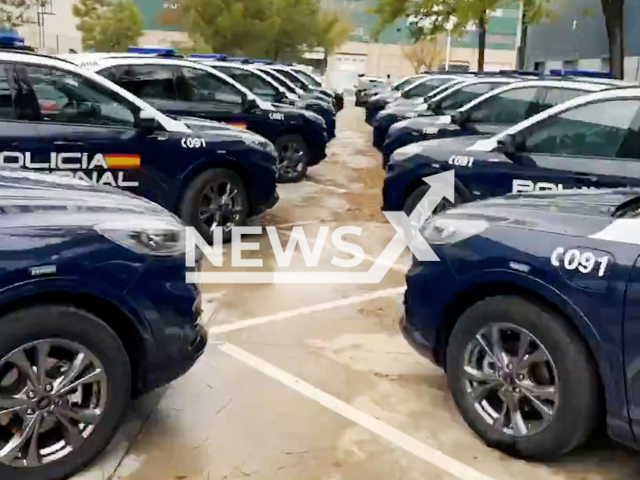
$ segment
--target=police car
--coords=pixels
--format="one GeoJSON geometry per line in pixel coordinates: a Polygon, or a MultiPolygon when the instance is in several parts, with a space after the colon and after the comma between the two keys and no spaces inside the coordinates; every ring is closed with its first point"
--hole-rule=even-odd
{"type": "Polygon", "coordinates": [[[344,100],[342,94],[331,91],[323,87],[321,82],[302,70],[289,66],[274,64],[267,64],[265,68],[275,71],[286,78],[298,88],[309,93],[315,93],[320,96],[324,96],[331,100],[333,106],[339,111],[343,108],[344,100]]]}
{"type": "MultiPolygon", "coordinates": [[[[207,346],[207,331],[199,321],[201,305],[194,286],[185,282],[185,249],[184,226],[172,213],[145,199],[114,188],[102,187],[71,178],[0,166],[0,352],[0,477],[4,480],[58,480],[78,473],[108,445],[132,399],[185,375],[207,346]]],[[[63,61],[43,62],[42,57],[1,53],[2,79],[9,68],[14,74],[12,81],[23,81],[16,70],[26,71],[35,78],[36,70],[46,68],[56,77],[60,71],[70,76],[74,69],[59,69],[63,61]]],[[[30,126],[28,117],[7,123],[10,113],[5,82],[0,82],[4,133],[8,125],[24,122],[21,131],[11,127],[14,142],[26,141],[45,147],[36,137],[21,136],[30,126]]],[[[85,91],[118,97],[119,93],[91,74],[73,73],[74,82],[85,91]]],[[[75,163],[78,157],[66,156],[65,163],[75,163]]],[[[145,168],[153,166],[144,156],[145,168]]]]}
{"type": "Polygon", "coordinates": [[[418,115],[424,117],[438,115],[450,114],[467,104],[489,92],[507,84],[518,81],[518,78],[500,77],[488,77],[486,78],[475,78],[460,82],[456,81],[448,83],[443,87],[449,87],[436,96],[430,97],[418,107],[411,105],[405,105],[381,111],[372,122],[373,130],[373,144],[377,149],[382,150],[388,132],[393,124],[407,117],[418,115]]]}
{"type": "Polygon", "coordinates": [[[411,211],[426,191],[422,177],[449,170],[456,170],[456,203],[520,192],[555,191],[574,189],[598,189],[640,185],[640,152],[638,135],[640,130],[640,88],[616,88],[578,97],[536,115],[490,138],[467,137],[430,140],[406,146],[395,151],[388,166],[383,192],[385,210],[402,210],[411,211]]]}
{"type": "Polygon", "coordinates": [[[355,86],[355,106],[358,107],[365,105],[364,97],[365,99],[365,92],[370,95],[373,91],[380,92],[388,85],[382,78],[366,76],[363,74],[359,74],[357,83],[355,86]]]}
{"type": "Polygon", "coordinates": [[[223,122],[238,128],[245,129],[259,134],[274,144],[278,154],[278,180],[282,182],[300,181],[305,175],[308,167],[318,164],[325,158],[328,140],[325,122],[315,113],[264,102],[232,79],[208,66],[182,59],[132,54],[128,56],[101,57],[94,60],[86,60],[86,56],[79,56],[75,61],[82,66],[99,74],[122,87],[166,114],[178,117],[194,117],[223,122]]]}
{"type": "Polygon", "coordinates": [[[391,155],[397,149],[410,144],[430,139],[495,134],[540,112],[581,95],[601,91],[612,86],[605,84],[556,79],[552,80],[523,81],[502,86],[467,104],[452,114],[410,118],[393,124],[387,133],[382,149],[385,167],[391,155]]]}
{"type": "Polygon", "coordinates": [[[365,108],[371,98],[379,94],[390,93],[399,92],[407,88],[421,79],[425,78],[429,75],[424,74],[412,75],[414,76],[405,77],[394,83],[390,88],[383,81],[383,84],[377,87],[368,89],[362,89],[359,99],[359,102],[357,101],[358,97],[356,97],[356,106],[363,106],[365,108]]]}
{"type": "Polygon", "coordinates": [[[66,61],[38,54],[4,49],[0,54],[0,166],[14,166],[124,189],[145,197],[176,213],[206,237],[213,226],[227,227],[244,223],[248,217],[257,215],[277,203],[275,163],[277,159],[273,145],[258,135],[232,129],[193,131],[184,124],[164,115],[138,98],[100,76],[66,61]]]}
{"type": "MultiPolygon", "coordinates": [[[[445,370],[452,396],[466,423],[486,444],[516,457],[551,460],[577,447],[596,431],[606,431],[613,439],[638,449],[640,434],[640,339],[637,328],[640,322],[640,190],[570,191],[515,195],[463,205],[427,220],[419,231],[440,261],[414,262],[408,273],[401,332],[413,347],[445,370]]],[[[591,105],[605,116],[597,124],[610,128],[611,140],[622,143],[613,131],[625,132],[634,156],[617,165],[638,163],[637,116],[639,98],[637,89],[630,97],[591,105]],[[608,107],[623,117],[608,116],[608,107]],[[622,102],[630,104],[629,110],[619,108],[622,102]]],[[[585,103],[574,111],[571,124],[556,120],[553,125],[567,135],[564,147],[556,144],[561,154],[585,132],[579,113],[597,122],[585,103]]],[[[605,140],[602,136],[582,146],[585,151],[605,140]]],[[[578,158],[576,162],[601,162],[597,159],[578,158]]],[[[607,157],[602,149],[595,157],[607,157]]]]}
{"type": "Polygon", "coordinates": [[[425,97],[434,90],[460,77],[455,75],[441,74],[429,75],[416,81],[406,88],[400,91],[391,90],[391,91],[382,93],[371,98],[367,103],[365,110],[365,119],[367,123],[371,125],[375,117],[391,103],[402,98],[409,99],[416,99],[420,97],[425,97]]]}
{"type": "Polygon", "coordinates": [[[335,109],[327,102],[322,102],[312,98],[301,99],[296,95],[287,91],[273,79],[250,65],[233,63],[225,61],[210,61],[205,53],[200,55],[192,55],[190,59],[197,61],[214,69],[228,76],[263,100],[273,103],[279,103],[311,111],[322,117],[325,122],[329,139],[335,138],[336,130],[335,109]]]}

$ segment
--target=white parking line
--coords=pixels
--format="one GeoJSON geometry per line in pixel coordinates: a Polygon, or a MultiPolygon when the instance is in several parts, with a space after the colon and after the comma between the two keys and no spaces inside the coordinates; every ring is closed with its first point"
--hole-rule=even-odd
{"type": "Polygon", "coordinates": [[[381,290],[367,294],[356,296],[346,298],[302,308],[280,312],[272,315],[234,322],[209,328],[209,333],[213,335],[241,329],[248,327],[286,319],[305,314],[313,313],[342,306],[359,303],[379,298],[388,297],[398,295],[403,293],[405,289],[404,287],[381,290]]]}
{"type": "Polygon", "coordinates": [[[446,455],[434,448],[375,418],[359,410],[345,402],[329,394],[269,363],[247,352],[232,344],[224,343],[218,347],[226,353],[249,366],[267,375],[338,414],[378,435],[393,444],[413,454],[461,480],[493,480],[467,465],[446,455]]]}

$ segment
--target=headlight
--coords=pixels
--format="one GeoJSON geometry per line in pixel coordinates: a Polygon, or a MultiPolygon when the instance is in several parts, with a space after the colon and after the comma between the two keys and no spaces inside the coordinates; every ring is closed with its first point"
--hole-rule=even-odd
{"type": "Polygon", "coordinates": [[[258,136],[250,135],[252,136],[246,135],[243,139],[247,145],[249,145],[263,150],[277,157],[277,152],[274,145],[268,140],[258,136]]]}
{"type": "Polygon", "coordinates": [[[102,235],[114,242],[139,254],[157,256],[185,255],[185,235],[184,226],[177,220],[173,220],[163,219],[128,220],[95,225],[94,229],[102,235]]]}
{"type": "Polygon", "coordinates": [[[412,144],[405,146],[398,149],[392,154],[391,159],[392,162],[399,162],[404,160],[412,156],[421,152],[422,146],[418,144],[412,144]]]}
{"type": "Polygon", "coordinates": [[[419,230],[421,234],[429,244],[436,245],[453,244],[461,241],[483,232],[489,227],[488,221],[473,219],[449,218],[445,216],[433,217],[425,223],[419,230]]]}

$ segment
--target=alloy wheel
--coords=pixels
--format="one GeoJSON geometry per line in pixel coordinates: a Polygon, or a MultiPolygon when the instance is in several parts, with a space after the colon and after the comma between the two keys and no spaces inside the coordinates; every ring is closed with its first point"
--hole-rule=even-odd
{"type": "Polygon", "coordinates": [[[465,390],[476,410],[484,419],[495,428],[506,434],[522,437],[533,435],[543,430],[552,420],[559,404],[559,388],[556,368],[550,356],[538,339],[524,329],[510,324],[498,323],[487,326],[477,334],[467,347],[464,358],[464,382],[465,390]]]}
{"type": "Polygon", "coordinates": [[[0,463],[13,467],[36,467],[62,458],[82,447],[95,428],[105,411],[108,392],[107,376],[99,360],[89,350],[77,343],[57,338],[38,341],[20,347],[0,360],[0,463]]]}
{"type": "Polygon", "coordinates": [[[202,223],[208,228],[212,230],[217,227],[222,227],[225,231],[229,231],[233,226],[237,224],[243,209],[242,200],[236,187],[229,180],[221,180],[207,186],[202,193],[199,209],[199,217],[202,223]]]}
{"type": "Polygon", "coordinates": [[[290,141],[281,145],[278,154],[277,168],[279,172],[285,175],[295,175],[304,169],[305,156],[306,154],[301,145],[294,141],[290,141]]]}

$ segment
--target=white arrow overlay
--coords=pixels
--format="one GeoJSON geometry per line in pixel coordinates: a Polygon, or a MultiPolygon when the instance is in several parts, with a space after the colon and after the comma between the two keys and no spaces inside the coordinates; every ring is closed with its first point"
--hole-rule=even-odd
{"type": "Polygon", "coordinates": [[[403,212],[383,212],[396,231],[395,235],[368,271],[364,272],[282,272],[278,271],[264,272],[249,272],[245,271],[231,272],[187,272],[186,277],[187,283],[203,284],[208,283],[278,283],[291,284],[295,283],[318,284],[368,284],[379,283],[398,259],[407,246],[419,261],[440,261],[419,231],[441,201],[445,198],[455,202],[454,170],[446,172],[422,178],[431,187],[409,217],[403,212]]]}

